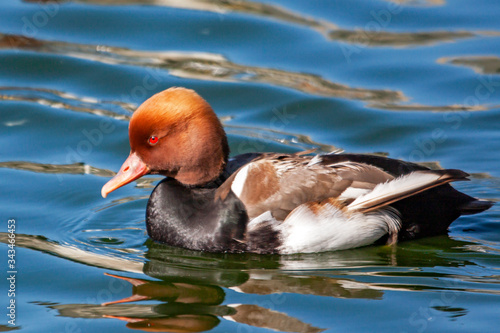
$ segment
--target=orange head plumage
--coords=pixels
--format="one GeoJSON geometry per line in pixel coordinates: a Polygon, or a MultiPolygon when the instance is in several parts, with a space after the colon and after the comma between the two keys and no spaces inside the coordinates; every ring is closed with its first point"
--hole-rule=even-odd
{"type": "Polygon", "coordinates": [[[157,173],[172,177],[186,185],[200,185],[210,182],[219,176],[227,162],[229,151],[226,135],[219,120],[209,104],[193,90],[174,87],[158,93],[147,100],[134,112],[129,125],[129,138],[131,150],[129,156],[120,169],[117,175],[102,187],[102,194],[105,198],[108,193],[148,173],[157,173]]]}

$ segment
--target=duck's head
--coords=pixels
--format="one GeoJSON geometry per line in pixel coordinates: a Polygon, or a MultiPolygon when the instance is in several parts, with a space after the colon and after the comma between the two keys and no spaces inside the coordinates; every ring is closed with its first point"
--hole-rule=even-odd
{"type": "Polygon", "coordinates": [[[211,181],[218,177],[222,171],[228,159],[229,150],[226,136],[219,120],[209,104],[193,90],[182,88],[170,88],[153,96],[144,102],[134,113],[130,121],[129,128],[130,154],[116,175],[104,185],[101,191],[103,198],[116,189],[137,179],[146,174],[161,174],[173,178],[186,185],[202,185],[211,181]]]}

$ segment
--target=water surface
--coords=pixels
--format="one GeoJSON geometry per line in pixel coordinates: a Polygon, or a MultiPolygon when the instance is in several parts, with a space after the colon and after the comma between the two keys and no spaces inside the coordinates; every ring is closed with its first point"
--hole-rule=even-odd
{"type": "Polygon", "coordinates": [[[144,213],[149,194],[161,177],[147,176],[103,198],[99,189],[117,171],[129,152],[127,124],[134,109],[152,94],[175,85],[194,89],[210,102],[225,125],[233,155],[256,151],[294,152],[314,147],[325,153],[339,148],[349,152],[375,153],[441,168],[458,168],[471,173],[471,182],[456,183],[455,187],[475,197],[498,201],[500,197],[500,20],[500,2],[444,0],[374,1],[256,1],[83,0],[79,1],[1,1],[0,6],[0,162],[2,229],[0,234],[3,268],[8,259],[8,219],[16,220],[16,298],[8,296],[9,281],[0,283],[3,311],[0,330],[18,329],[27,332],[123,332],[128,330],[242,332],[381,332],[493,332],[500,323],[500,209],[497,205],[481,215],[461,217],[451,225],[448,235],[401,243],[394,247],[376,246],[340,252],[286,256],[206,254],[151,243],[145,232],[144,213]],[[16,299],[16,326],[9,325],[6,307],[11,299],[16,299]]]}

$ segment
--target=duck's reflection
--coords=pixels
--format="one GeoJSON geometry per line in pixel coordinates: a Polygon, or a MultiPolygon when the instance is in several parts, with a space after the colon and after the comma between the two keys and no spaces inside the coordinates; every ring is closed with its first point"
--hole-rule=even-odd
{"type": "Polygon", "coordinates": [[[219,287],[208,285],[198,285],[186,283],[161,281],[156,281],[141,279],[130,278],[113,274],[105,273],[105,275],[127,281],[133,286],[132,292],[132,296],[119,300],[103,303],[103,307],[115,304],[139,301],[148,300],[156,300],[164,302],[174,302],[188,304],[218,305],[223,302],[225,295],[224,291],[219,287]]]}
{"type": "Polygon", "coordinates": [[[143,273],[152,278],[147,279],[104,273],[111,278],[127,282],[132,287],[131,294],[121,299],[112,300],[101,304],[68,304],[50,305],[49,307],[58,311],[61,316],[84,318],[107,318],[125,321],[127,328],[158,332],[200,332],[210,330],[223,321],[228,321],[260,328],[266,328],[283,332],[320,332],[324,330],[310,323],[306,323],[285,313],[275,310],[288,299],[288,294],[305,294],[343,298],[381,299],[384,291],[353,279],[335,278],[327,276],[291,275],[279,270],[282,265],[279,257],[248,254],[219,256],[207,253],[193,253],[187,250],[173,248],[152,242],[148,242],[147,261],[144,265],[143,273]],[[224,304],[227,291],[250,294],[272,295],[259,305],[253,304],[224,304]],[[200,260],[205,264],[200,269],[200,260]]]}
{"type": "Polygon", "coordinates": [[[132,285],[132,296],[101,304],[109,309],[111,313],[105,313],[102,317],[118,319],[127,322],[127,328],[158,332],[164,331],[171,332],[200,332],[212,329],[219,324],[221,316],[230,316],[236,312],[229,306],[220,306],[224,299],[225,295],[222,288],[215,286],[163,281],[156,281],[130,278],[106,273],[109,277],[125,280],[132,285]],[[140,313],[136,313],[137,305],[130,307],[117,304],[141,301],[152,300],[163,302],[157,305],[140,305],[140,313]],[[120,314],[113,314],[117,309],[120,314]]]}
{"type": "Polygon", "coordinates": [[[79,304],[52,305],[48,307],[58,310],[61,316],[77,318],[110,318],[125,321],[128,328],[152,332],[200,332],[210,330],[219,324],[222,319],[256,327],[267,328],[278,331],[287,332],[299,332],[310,333],[323,331],[324,330],[303,322],[286,314],[253,304],[238,304],[222,305],[225,298],[225,293],[223,289],[216,285],[175,282],[177,278],[166,278],[162,281],[132,278],[106,273],[110,277],[127,281],[132,285],[132,295],[119,300],[104,303],[100,305],[79,304]],[[161,303],[153,305],[136,303],[143,301],[156,301],[161,303]]]}
{"type": "Polygon", "coordinates": [[[148,332],[201,332],[209,330],[217,326],[220,321],[216,316],[208,315],[195,315],[183,314],[181,315],[177,315],[173,317],[149,319],[139,319],[126,317],[112,316],[106,316],[104,317],[120,319],[128,322],[126,326],[127,328],[140,330],[148,332]]]}
{"type": "MultiPolygon", "coordinates": [[[[247,254],[213,254],[174,248],[148,241],[144,260],[133,260],[87,251],[72,245],[58,243],[39,236],[16,234],[16,246],[39,251],[69,260],[108,270],[127,272],[122,274],[106,274],[116,290],[124,290],[115,286],[121,282],[126,286],[131,286],[131,292],[99,304],[95,300],[88,304],[55,304],[51,301],[37,303],[55,310],[62,316],[76,318],[119,320],[125,321],[127,328],[159,332],[200,332],[209,330],[220,324],[234,329],[256,327],[285,332],[319,332],[324,329],[313,323],[307,323],[282,312],[284,305],[297,300],[296,295],[311,295],[338,298],[374,300],[382,299],[386,291],[400,291],[423,292],[450,291],[450,285],[442,283],[441,279],[454,279],[458,285],[453,287],[469,293],[492,294],[499,293],[486,286],[484,277],[479,283],[474,269],[477,265],[471,253],[481,253],[481,260],[497,260],[498,252],[488,254],[483,248],[471,249],[471,246],[482,247],[476,242],[455,240],[445,236],[431,238],[399,244],[395,247],[377,246],[327,253],[287,256],[247,254]],[[436,269],[422,271],[423,267],[455,267],[456,271],[451,275],[436,269]],[[413,283],[395,283],[394,276],[411,279],[413,283]],[[251,299],[250,304],[231,304],[233,299],[251,299]],[[234,292],[263,296],[243,297],[234,292]]],[[[5,233],[0,233],[0,243],[7,243],[9,236],[5,233]]],[[[451,311],[456,308],[436,308],[440,311],[451,311]]]]}

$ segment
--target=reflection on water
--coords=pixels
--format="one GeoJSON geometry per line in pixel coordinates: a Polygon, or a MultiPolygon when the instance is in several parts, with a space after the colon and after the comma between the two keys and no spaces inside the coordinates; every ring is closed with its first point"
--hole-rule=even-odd
{"type": "Polygon", "coordinates": [[[437,60],[438,63],[443,64],[449,64],[465,66],[472,68],[476,72],[480,74],[500,74],[500,58],[496,56],[469,56],[465,57],[463,56],[461,57],[444,57],[437,60]]]}
{"type": "MultiPolygon", "coordinates": [[[[460,217],[451,227],[452,238],[445,236],[385,246],[376,246],[339,252],[285,256],[242,254],[213,254],[168,247],[148,240],[144,222],[145,206],[152,187],[163,177],[146,176],[113,198],[102,200],[98,192],[105,178],[112,177],[128,148],[126,125],[140,101],[160,89],[176,84],[200,90],[220,109],[232,150],[298,151],[314,148],[327,153],[339,147],[406,158],[418,149],[431,168],[457,167],[473,173],[471,182],[456,185],[470,195],[498,201],[497,140],[500,60],[498,49],[500,33],[496,2],[480,1],[467,3],[442,0],[322,1],[158,0],[21,0],[2,3],[0,13],[0,97],[3,152],[0,169],[4,174],[3,212],[17,219],[16,252],[19,256],[19,322],[23,330],[38,332],[43,321],[45,331],[122,331],[126,330],[194,332],[280,331],[319,332],[325,329],[336,331],[494,331],[498,312],[495,303],[500,294],[499,277],[498,207],[477,216],[460,217]],[[71,159],[67,147],[76,151],[87,138],[82,132],[97,128],[102,121],[119,128],[93,147],[92,152],[71,159]],[[275,131],[271,120],[277,109],[287,109],[298,118],[275,131]],[[447,139],[438,142],[430,140],[434,129],[443,129],[447,139]],[[150,84],[146,94],[134,94],[135,88],[150,84]],[[468,95],[477,97],[477,103],[466,103],[468,95]]],[[[5,248],[10,238],[0,229],[0,243],[5,248]]]]}
{"type": "MultiPolygon", "coordinates": [[[[167,70],[169,74],[177,77],[210,81],[241,82],[256,82],[285,87],[311,94],[357,100],[368,102],[370,107],[387,110],[410,111],[414,110],[439,112],[446,111],[472,111],[489,110],[492,106],[479,104],[475,105],[445,105],[439,106],[416,103],[408,103],[409,98],[399,91],[357,88],[327,80],[318,75],[303,73],[298,73],[276,69],[242,65],[227,60],[224,56],[216,54],[196,52],[181,52],[173,51],[159,52],[137,51],[121,48],[47,41],[36,41],[20,36],[4,35],[0,34],[0,46],[6,47],[36,49],[43,53],[66,54],[73,57],[112,64],[122,64],[151,67],[156,71],[167,70]]],[[[54,95],[79,102],[79,106],[75,106],[70,103],[54,101],[53,97],[39,97],[40,93],[55,93],[51,90],[29,89],[37,96],[15,95],[0,95],[0,99],[9,100],[29,100],[46,105],[111,117],[122,120],[128,120],[129,116],[98,108],[92,108],[87,98],[79,98],[59,91],[54,95]]],[[[114,101],[110,102],[105,101],[98,104],[107,103],[118,105],[128,111],[133,111],[135,106],[128,103],[114,101]]],[[[420,40],[433,40],[424,36],[415,37],[420,40]]],[[[0,91],[16,90],[14,88],[2,87],[0,91]]],[[[354,41],[361,41],[355,37],[354,41]]]]}
{"type": "MultiPolygon", "coordinates": [[[[275,20],[297,25],[308,27],[326,35],[329,30],[336,28],[336,25],[327,21],[317,19],[305,16],[287,9],[283,7],[271,4],[251,1],[231,0],[184,0],[180,1],[176,0],[143,0],[139,2],[143,5],[159,6],[212,12],[222,14],[230,12],[242,13],[275,20]]],[[[70,2],[74,2],[97,5],[133,5],[138,3],[138,0],[82,0],[70,1],[58,0],[58,3],[70,2]]],[[[42,4],[45,1],[31,0],[23,0],[26,2],[34,2],[42,4]]],[[[49,3],[54,1],[46,0],[49,3]]]]}
{"type": "Polygon", "coordinates": [[[440,31],[418,32],[397,32],[379,31],[357,30],[348,30],[340,29],[329,33],[331,39],[344,42],[356,44],[361,44],[368,47],[382,46],[403,47],[412,47],[436,44],[446,42],[452,42],[458,39],[470,38],[478,36],[477,34],[467,31],[440,31]]]}
{"type": "Polygon", "coordinates": [[[83,163],[76,163],[64,165],[60,165],[39,163],[23,161],[9,161],[5,162],[0,162],[0,168],[9,168],[11,169],[28,171],[40,173],[57,174],[89,174],[104,177],[113,177],[116,173],[112,171],[104,169],[100,169],[83,163]]]}
{"type": "Polygon", "coordinates": [[[130,115],[121,114],[99,107],[104,104],[110,104],[114,106],[129,107],[128,104],[117,102],[100,102],[95,99],[85,97],[81,97],[65,92],[52,89],[21,87],[4,87],[0,87],[0,101],[24,101],[52,107],[52,108],[70,110],[72,111],[86,113],[113,118],[119,120],[130,120],[130,115]]]}
{"type": "MultiPolygon", "coordinates": [[[[453,240],[445,236],[425,240],[419,243],[411,242],[400,245],[397,249],[383,246],[320,254],[311,260],[311,255],[280,256],[274,255],[232,254],[224,255],[198,252],[174,248],[148,241],[144,256],[147,260],[143,263],[120,257],[89,252],[70,245],[59,244],[44,238],[19,234],[17,245],[93,266],[131,273],[142,273],[152,278],[138,278],[106,273],[110,277],[132,287],[131,294],[100,304],[57,304],[40,301],[35,303],[57,310],[60,316],[89,319],[106,318],[125,321],[128,328],[150,331],[200,332],[215,327],[223,320],[285,332],[320,332],[324,330],[311,323],[306,323],[274,308],[285,302],[288,294],[312,295],[342,299],[353,299],[382,300],[385,292],[397,290],[401,292],[436,292],[440,291],[499,294],[491,285],[498,282],[495,276],[478,276],[473,252],[470,247],[473,243],[453,240]],[[224,304],[227,290],[256,295],[275,295],[271,299],[274,304],[272,308],[253,304],[224,304]],[[456,267],[454,274],[446,273],[446,267],[456,267]],[[434,271],[425,272],[425,267],[433,267],[434,271]],[[336,267],[325,271],[318,267],[336,267]],[[439,267],[445,267],[440,273],[439,267]],[[451,284],[450,279],[457,280],[451,284]]],[[[447,313],[452,317],[461,316],[469,311],[465,308],[437,304],[435,310],[447,313]]],[[[0,232],[0,242],[8,243],[8,234],[0,232]]],[[[491,254],[490,259],[495,260],[496,256],[491,254]]]]}
{"type": "Polygon", "coordinates": [[[418,6],[442,6],[446,4],[446,0],[384,0],[393,3],[405,5],[418,6]]]}
{"type": "MultiPolygon", "coordinates": [[[[131,104],[120,105],[122,111],[112,111],[98,107],[104,104],[112,104],[112,109],[116,109],[117,103],[93,101],[85,97],[81,98],[73,95],[58,91],[45,89],[5,87],[0,87],[0,100],[30,102],[71,111],[88,113],[93,115],[112,118],[118,120],[129,121],[130,117],[128,109],[133,110],[137,107],[131,104]]],[[[327,153],[338,150],[338,148],[312,140],[310,136],[282,131],[274,129],[230,124],[231,116],[220,118],[227,133],[242,136],[269,143],[273,141],[283,145],[304,150],[316,148],[321,152],[327,153]]],[[[36,172],[51,173],[84,174],[91,174],[106,177],[114,176],[115,172],[108,170],[104,170],[82,163],[77,163],[65,165],[59,165],[17,161],[0,162],[0,167],[16,169],[36,172]]],[[[143,185],[151,184],[159,178],[142,178],[136,181],[140,187],[152,187],[143,185]]],[[[19,126],[24,124],[26,119],[3,123],[7,126],[19,126]]]]}
{"type": "Polygon", "coordinates": [[[249,304],[210,306],[194,303],[185,304],[178,302],[173,302],[154,305],[112,305],[104,307],[99,305],[81,304],[48,305],[48,308],[57,310],[60,316],[75,318],[97,319],[102,318],[118,319],[126,322],[127,328],[150,332],[201,332],[210,330],[217,326],[222,319],[255,327],[267,328],[275,331],[286,332],[313,333],[321,332],[325,329],[317,328],[280,312],[269,310],[259,306],[249,304]]]}
{"type": "MultiPolygon", "coordinates": [[[[471,32],[467,31],[437,31],[415,32],[393,32],[381,30],[381,24],[376,22],[377,30],[369,26],[364,29],[346,29],[340,28],[334,23],[305,16],[275,5],[249,1],[231,0],[188,0],[184,1],[168,0],[149,0],[141,2],[149,5],[215,12],[216,13],[238,12],[263,17],[310,28],[317,31],[332,41],[353,44],[361,44],[365,47],[389,46],[396,47],[413,47],[425,45],[431,45],[446,42],[451,42],[460,39],[489,36],[499,36],[500,32],[492,31],[471,32]]],[[[406,5],[441,6],[445,4],[445,0],[385,0],[402,6],[406,5]]],[[[119,5],[136,4],[137,0],[107,0],[103,1],[89,0],[81,0],[76,2],[104,5],[119,5]]],[[[396,8],[396,12],[400,12],[402,8],[396,8]]]]}
{"type": "MultiPolygon", "coordinates": [[[[39,163],[23,161],[9,161],[5,162],[0,162],[0,168],[6,168],[40,173],[55,174],[71,174],[92,175],[109,178],[115,176],[116,172],[110,170],[97,168],[84,163],[62,164],[57,164],[39,163]]],[[[159,180],[163,179],[163,177],[144,177],[137,180],[136,181],[138,188],[143,188],[152,189],[159,180]]]]}
{"type": "MultiPolygon", "coordinates": [[[[422,45],[428,45],[445,42],[451,42],[457,39],[469,38],[482,35],[482,33],[475,33],[464,31],[442,31],[395,33],[386,31],[358,30],[341,29],[334,23],[305,16],[275,5],[249,1],[231,0],[188,0],[184,1],[168,0],[148,0],[140,2],[143,4],[213,12],[223,14],[229,12],[238,12],[265,18],[271,18],[275,20],[310,28],[317,31],[331,40],[356,44],[360,43],[367,47],[380,46],[387,46],[406,47],[422,45]]],[[[406,5],[441,6],[445,4],[445,0],[385,0],[400,5],[406,5]]],[[[75,2],[103,5],[118,5],[137,4],[137,0],[106,0],[102,1],[90,0],[80,0],[75,2]]],[[[486,32],[486,35],[497,34],[494,32],[486,32]]],[[[39,1],[26,1],[30,2],[44,3],[39,1]]]]}
{"type": "Polygon", "coordinates": [[[414,111],[416,110],[421,111],[442,112],[446,112],[477,111],[484,111],[493,109],[498,107],[495,105],[490,105],[474,104],[464,105],[460,104],[437,106],[425,105],[418,103],[396,104],[392,104],[388,103],[381,105],[375,103],[370,105],[375,108],[383,109],[391,111],[414,111]]]}
{"type": "MultiPolygon", "coordinates": [[[[24,48],[35,49],[43,53],[65,54],[69,56],[111,64],[125,64],[129,65],[153,67],[158,70],[166,69],[170,75],[185,78],[204,80],[233,82],[237,81],[248,82],[257,82],[286,87],[317,95],[336,97],[376,102],[382,105],[387,102],[404,101],[408,99],[400,92],[387,90],[376,90],[350,87],[345,85],[329,81],[317,75],[302,73],[297,73],[276,69],[242,65],[227,60],[224,56],[217,54],[194,52],[180,52],[172,51],[158,52],[138,51],[114,47],[101,47],[94,45],[86,45],[47,41],[40,41],[29,43],[21,42],[14,44],[16,48],[24,48]]],[[[3,42],[4,47],[13,47],[12,38],[25,39],[21,36],[16,37],[3,35],[3,39],[8,38],[10,42],[3,42]]]]}
{"type": "MultiPolygon", "coordinates": [[[[163,316],[154,320],[132,311],[127,315],[121,313],[119,317],[107,314],[104,317],[120,319],[132,323],[140,322],[142,327],[154,326],[158,329],[160,325],[166,330],[171,329],[174,324],[178,330],[189,332],[193,330],[193,322],[207,324],[200,327],[197,331],[208,330],[218,324],[218,320],[213,320],[207,323],[205,319],[209,317],[221,316],[225,319],[257,327],[264,327],[283,332],[320,332],[321,330],[285,314],[256,305],[248,304],[243,304],[220,306],[226,296],[222,288],[216,285],[183,283],[184,282],[169,282],[170,277],[166,277],[161,281],[156,281],[141,279],[136,279],[110,274],[106,274],[113,277],[127,281],[133,286],[132,295],[123,299],[102,304],[104,306],[110,306],[110,312],[116,311],[114,304],[151,300],[161,301],[165,303],[154,307],[156,314],[163,316]]],[[[68,308],[63,305],[64,309],[68,308]]]]}
{"type": "Polygon", "coordinates": [[[231,125],[223,123],[226,133],[230,135],[232,134],[242,136],[249,138],[254,138],[259,141],[270,142],[274,141],[287,146],[300,148],[302,150],[317,149],[317,152],[324,153],[329,153],[334,152],[339,153],[343,150],[331,145],[329,145],[314,141],[310,136],[285,132],[273,129],[265,129],[248,126],[238,125],[231,125]]]}

